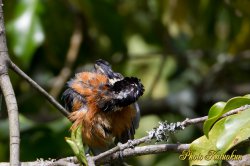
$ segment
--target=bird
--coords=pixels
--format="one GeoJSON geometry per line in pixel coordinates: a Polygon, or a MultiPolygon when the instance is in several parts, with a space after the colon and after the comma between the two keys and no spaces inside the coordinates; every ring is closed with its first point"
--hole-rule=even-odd
{"type": "Polygon", "coordinates": [[[140,79],[133,77],[125,77],[121,74],[113,71],[111,65],[105,60],[100,59],[95,61],[94,68],[90,71],[77,72],[74,77],[67,82],[65,90],[62,95],[62,100],[64,101],[65,107],[70,113],[69,118],[73,123],[70,130],[74,131],[80,126],[82,126],[82,142],[92,149],[107,149],[111,147],[117,142],[124,143],[134,138],[135,130],[139,127],[140,111],[137,101],[144,93],[144,87],[140,79]]]}

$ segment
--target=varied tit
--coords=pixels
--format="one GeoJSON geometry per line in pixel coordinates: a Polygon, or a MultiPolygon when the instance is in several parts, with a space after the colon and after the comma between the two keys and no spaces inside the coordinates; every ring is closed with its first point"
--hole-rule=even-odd
{"type": "Polygon", "coordinates": [[[71,112],[69,118],[73,123],[71,130],[75,130],[78,126],[82,126],[82,136],[83,142],[91,148],[107,149],[114,144],[114,137],[118,143],[119,142],[125,143],[130,139],[134,139],[135,129],[138,127],[140,116],[139,108],[136,102],[140,96],[142,96],[144,91],[144,87],[138,78],[132,77],[125,77],[118,73],[113,72],[109,63],[103,60],[96,60],[93,71],[77,73],[74,78],[67,83],[67,88],[63,94],[62,99],[64,100],[66,109],[71,112]]]}

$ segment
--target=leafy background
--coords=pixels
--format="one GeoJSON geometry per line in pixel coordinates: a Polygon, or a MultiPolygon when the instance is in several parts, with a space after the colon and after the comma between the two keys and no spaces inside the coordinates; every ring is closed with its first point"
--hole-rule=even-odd
{"type": "MultiPolygon", "coordinates": [[[[142,117],[136,137],[140,137],[163,120],[174,122],[189,118],[206,115],[210,107],[217,101],[225,101],[232,97],[247,94],[250,90],[249,80],[250,64],[250,14],[249,10],[250,0],[226,0],[222,1],[210,0],[199,1],[195,0],[94,0],[63,0],[59,1],[43,0],[9,0],[4,2],[4,12],[9,52],[12,60],[40,85],[51,93],[55,87],[53,83],[66,63],[66,57],[70,44],[71,37],[76,27],[82,31],[82,41],[76,61],[72,64],[72,77],[76,71],[88,70],[95,60],[101,58],[110,62],[115,70],[129,76],[136,76],[141,78],[146,90],[145,94],[140,101],[142,112],[142,117]]],[[[11,78],[19,105],[21,128],[21,160],[26,161],[38,158],[60,158],[72,155],[72,151],[66,143],[64,137],[69,136],[69,130],[70,123],[38,93],[16,74],[11,72],[11,78]]],[[[179,161],[178,154],[169,153],[132,158],[128,162],[132,164],[149,166],[154,165],[185,165],[186,161],[179,161]]],[[[6,109],[3,103],[0,113],[0,161],[8,161],[8,125],[6,109]]],[[[195,139],[203,135],[201,126],[196,127],[192,126],[170,138],[170,142],[190,143],[195,139]]],[[[63,88],[59,95],[55,95],[59,102],[63,88]]]]}

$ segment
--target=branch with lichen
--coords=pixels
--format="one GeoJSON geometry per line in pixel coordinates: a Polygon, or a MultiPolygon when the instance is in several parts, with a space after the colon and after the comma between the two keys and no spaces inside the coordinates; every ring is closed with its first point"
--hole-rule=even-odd
{"type": "MultiPolygon", "coordinates": [[[[123,154],[123,158],[127,157],[139,155],[152,154],[156,153],[155,150],[156,148],[162,149],[156,152],[162,153],[168,151],[172,151],[179,152],[183,150],[187,150],[188,149],[190,145],[188,144],[169,144],[153,145],[149,145],[141,147],[135,147],[137,146],[144,143],[149,143],[154,140],[157,142],[167,141],[170,135],[180,130],[184,130],[186,126],[202,123],[206,120],[207,120],[208,116],[204,116],[204,117],[195,118],[191,119],[187,119],[181,122],[172,123],[164,122],[160,122],[158,127],[155,128],[148,132],[148,135],[144,137],[138,139],[130,140],[127,143],[123,144],[119,144],[115,147],[111,149],[96,156],[92,156],[95,163],[100,164],[112,161],[113,160],[119,159],[119,154],[123,154]]],[[[240,112],[250,108],[250,105],[245,105],[230,111],[221,116],[220,119],[240,112]]]]}
{"type": "MultiPolygon", "coordinates": [[[[170,135],[180,130],[184,130],[186,127],[200,123],[202,123],[209,117],[206,116],[202,117],[190,119],[187,119],[181,122],[172,123],[164,122],[160,122],[158,127],[154,128],[144,137],[138,139],[130,140],[126,143],[122,144],[119,144],[115,147],[111,149],[96,156],[86,156],[89,166],[102,165],[100,164],[109,163],[115,160],[119,160],[121,156],[125,158],[143,155],[154,154],[169,152],[181,153],[184,149],[185,150],[189,149],[190,144],[160,144],[150,145],[138,146],[144,143],[149,143],[153,141],[160,142],[167,141],[170,135]]],[[[23,162],[21,166],[41,164],[41,162],[44,166],[63,165],[67,165],[78,166],[79,162],[76,157],[68,157],[63,159],[55,160],[51,159],[47,160],[40,159],[36,161],[32,162],[23,162]]],[[[245,105],[230,111],[223,115],[222,115],[220,119],[240,112],[250,108],[250,105],[245,105]]],[[[0,166],[4,166],[9,163],[0,163],[0,166]]],[[[249,156],[246,156],[246,160],[248,160],[249,156]]]]}

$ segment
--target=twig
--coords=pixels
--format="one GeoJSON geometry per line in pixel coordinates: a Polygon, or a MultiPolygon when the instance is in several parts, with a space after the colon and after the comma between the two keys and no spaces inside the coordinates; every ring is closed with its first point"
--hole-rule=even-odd
{"type": "Polygon", "coordinates": [[[19,166],[19,162],[20,142],[20,132],[19,127],[18,110],[16,98],[14,92],[8,73],[8,66],[9,58],[7,46],[6,41],[5,33],[4,20],[2,7],[3,5],[2,0],[0,0],[0,84],[3,95],[4,96],[7,108],[9,120],[9,124],[10,142],[10,165],[13,166],[19,166]]]}
{"type": "Polygon", "coordinates": [[[65,83],[70,76],[72,72],[72,68],[75,61],[76,60],[79,53],[80,46],[82,42],[83,36],[82,30],[82,26],[81,19],[77,19],[77,23],[75,26],[74,32],[73,33],[71,37],[70,43],[70,47],[69,48],[66,56],[66,60],[64,66],[60,72],[60,74],[54,79],[52,87],[50,93],[53,97],[57,98],[65,83]]]}
{"type": "MultiPolygon", "coordinates": [[[[122,156],[125,158],[133,156],[137,156],[151,154],[156,154],[164,152],[175,152],[179,153],[190,148],[190,144],[161,144],[159,145],[151,145],[140,147],[136,147],[133,149],[127,149],[122,152],[122,156]]],[[[39,159],[35,161],[26,162],[22,162],[20,166],[35,166],[33,165],[42,166],[80,166],[80,164],[77,164],[76,157],[68,157],[63,159],[55,160],[47,160],[39,159]],[[67,158],[71,158],[70,160],[67,158]]],[[[243,155],[243,156],[242,160],[232,161],[234,160],[223,161],[223,165],[225,164],[229,166],[242,165],[249,165],[250,163],[250,156],[248,153],[247,155],[243,155]]],[[[116,152],[114,155],[109,158],[107,158],[101,162],[97,162],[97,164],[107,163],[111,160],[118,160],[121,154],[120,152],[116,152]]],[[[0,162],[0,166],[8,166],[11,165],[7,162],[0,162]]]]}
{"type": "Polygon", "coordinates": [[[28,76],[17,66],[11,61],[10,62],[10,68],[14,71],[20,76],[28,82],[31,86],[37,90],[53,105],[65,116],[67,117],[69,116],[69,112],[62,106],[50,95],[40,86],[28,76]]]}
{"type": "Polygon", "coordinates": [[[16,99],[13,88],[11,84],[9,76],[7,72],[7,70],[3,69],[2,62],[3,53],[1,53],[0,56],[1,57],[0,64],[0,83],[1,89],[3,93],[5,100],[7,108],[9,120],[9,124],[10,142],[10,161],[11,165],[15,165],[18,166],[19,164],[19,155],[20,137],[19,122],[18,113],[18,109],[16,99]]]}
{"type": "MultiPolygon", "coordinates": [[[[21,161],[20,166],[79,166],[81,165],[75,162],[76,158],[77,157],[68,157],[66,158],[61,159],[57,160],[53,159],[46,160],[42,159],[38,159],[35,161],[26,162],[22,162],[21,161]],[[67,158],[72,158],[72,160],[70,160],[67,158]]],[[[7,162],[0,162],[0,166],[8,166],[11,165],[7,162]]]]}
{"type": "Polygon", "coordinates": [[[93,156],[93,160],[96,162],[97,162],[103,158],[104,158],[110,155],[115,153],[115,152],[124,150],[125,149],[139,145],[146,142],[150,140],[149,136],[147,136],[137,139],[131,140],[126,143],[118,145],[115,147],[98,155],[97,156],[93,156]]]}
{"type": "Polygon", "coordinates": [[[88,154],[87,153],[86,157],[88,165],[89,166],[95,166],[95,163],[92,157],[88,154]]]}
{"type": "Polygon", "coordinates": [[[135,156],[138,156],[150,154],[156,154],[166,152],[175,152],[179,153],[190,148],[190,144],[160,144],[158,145],[150,145],[138,147],[126,149],[123,151],[114,153],[109,157],[108,157],[103,160],[97,160],[96,163],[97,165],[109,162],[110,161],[116,160],[120,158],[121,156],[124,158],[135,156]]]}
{"type": "Polygon", "coordinates": [[[249,166],[250,164],[250,154],[247,154],[242,156],[242,160],[231,160],[223,161],[226,163],[222,165],[237,166],[249,166]]]}
{"type": "MultiPolygon", "coordinates": [[[[181,123],[182,126],[186,127],[190,125],[204,122],[208,117],[209,116],[206,116],[202,117],[190,119],[187,119],[182,122],[181,123]]],[[[222,115],[219,119],[221,119],[228,116],[239,113],[241,111],[243,111],[249,108],[250,108],[250,105],[246,105],[242,106],[233,110],[230,111],[222,115]]]]}

